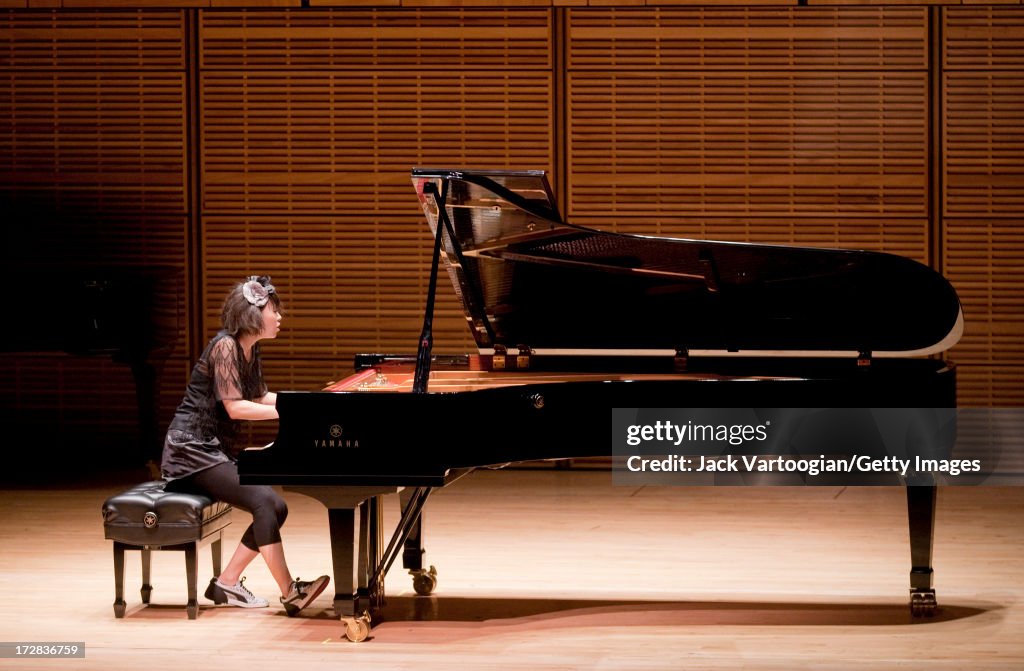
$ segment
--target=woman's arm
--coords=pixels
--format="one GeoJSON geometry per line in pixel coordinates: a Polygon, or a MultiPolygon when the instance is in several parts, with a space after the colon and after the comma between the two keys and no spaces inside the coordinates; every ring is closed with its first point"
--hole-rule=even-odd
{"type": "MultiPolygon", "coordinates": [[[[275,406],[263,403],[267,399],[266,395],[260,402],[256,402],[245,400],[227,400],[223,401],[224,408],[231,419],[238,420],[265,420],[278,419],[279,416],[275,406]]],[[[273,394],[268,394],[268,396],[273,396],[273,394]]]]}
{"type": "Polygon", "coordinates": [[[276,393],[272,392],[267,392],[258,402],[262,404],[272,406],[276,405],[276,393]]]}

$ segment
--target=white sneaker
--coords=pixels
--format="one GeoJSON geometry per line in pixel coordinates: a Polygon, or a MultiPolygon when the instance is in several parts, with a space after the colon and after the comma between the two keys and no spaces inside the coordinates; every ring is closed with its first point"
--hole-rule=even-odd
{"type": "Polygon", "coordinates": [[[269,605],[268,601],[256,596],[244,586],[245,576],[235,585],[225,585],[216,578],[211,579],[210,583],[205,593],[205,597],[217,604],[225,604],[246,608],[263,608],[269,605]]]}
{"type": "Polygon", "coordinates": [[[293,581],[288,596],[280,598],[288,616],[293,616],[314,601],[323,591],[330,581],[329,576],[324,575],[311,582],[302,581],[298,579],[293,581]]]}

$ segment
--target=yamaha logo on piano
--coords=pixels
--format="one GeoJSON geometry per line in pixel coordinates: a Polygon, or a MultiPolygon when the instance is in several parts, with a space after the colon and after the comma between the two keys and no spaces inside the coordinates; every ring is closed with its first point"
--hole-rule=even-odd
{"type": "Polygon", "coordinates": [[[332,424],[328,429],[329,438],[321,439],[314,438],[313,442],[315,448],[358,448],[359,444],[358,439],[350,439],[342,437],[344,432],[342,426],[338,424],[332,424]]]}

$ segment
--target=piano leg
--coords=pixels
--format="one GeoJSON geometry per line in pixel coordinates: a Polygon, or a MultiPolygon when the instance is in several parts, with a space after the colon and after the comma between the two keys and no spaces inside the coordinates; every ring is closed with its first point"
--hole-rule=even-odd
{"type": "MultiPolygon", "coordinates": [[[[421,596],[428,596],[432,594],[437,584],[437,569],[431,565],[429,569],[424,569],[424,561],[425,551],[423,539],[424,500],[420,502],[419,512],[414,514],[415,519],[409,526],[409,531],[403,546],[403,566],[413,578],[414,591],[421,596]]],[[[417,495],[423,493],[423,488],[410,488],[406,487],[400,493],[400,505],[403,520],[412,513],[410,507],[417,495]]],[[[462,469],[454,471],[451,483],[469,473],[474,469],[462,469]]]]}
{"type": "MultiPolygon", "coordinates": [[[[398,547],[404,545],[413,522],[418,518],[431,491],[429,487],[416,488],[409,493],[403,516],[386,550],[382,551],[383,537],[382,495],[399,491],[397,487],[352,486],[348,487],[308,486],[288,486],[284,488],[319,500],[327,508],[331,544],[335,591],[333,605],[335,613],[346,625],[346,638],[355,642],[364,641],[369,634],[371,621],[383,604],[383,587],[387,570],[397,557],[398,547]],[[358,530],[356,526],[357,509],[360,515],[358,530]]],[[[432,566],[429,571],[420,570],[414,577],[414,587],[419,594],[429,593],[436,584],[436,571],[432,566]]]]}
{"type": "Polygon", "coordinates": [[[328,516],[333,565],[333,572],[335,591],[333,606],[336,615],[340,617],[354,615],[357,606],[358,594],[358,538],[355,533],[355,508],[330,508],[328,512],[328,516]]]}
{"type": "Polygon", "coordinates": [[[296,492],[318,500],[327,508],[332,557],[335,592],[333,603],[335,614],[347,623],[346,635],[352,640],[361,640],[368,635],[370,619],[383,604],[383,576],[374,581],[382,559],[382,495],[397,492],[396,487],[347,487],[285,486],[286,490],[296,492]],[[357,509],[360,517],[358,529],[356,525],[357,509]]]}
{"type": "Polygon", "coordinates": [[[372,618],[383,602],[383,583],[368,584],[379,560],[379,520],[375,518],[380,508],[379,497],[372,497],[359,504],[360,519],[358,536],[355,530],[355,508],[332,508],[328,510],[335,588],[333,607],[335,614],[345,624],[345,637],[354,642],[361,642],[368,637],[372,618]]]}
{"type": "MultiPolygon", "coordinates": [[[[430,595],[436,587],[437,581],[437,573],[436,568],[432,566],[428,569],[424,569],[423,520],[424,512],[422,507],[409,527],[409,531],[403,546],[403,566],[412,577],[414,590],[418,595],[425,596],[430,595]]],[[[410,507],[418,490],[414,488],[405,488],[400,493],[400,504],[403,519],[410,513],[410,507]]]]}
{"type": "Polygon", "coordinates": [[[932,485],[906,485],[911,552],[910,593],[910,604],[912,615],[916,617],[933,615],[937,605],[933,581],[932,561],[936,503],[936,487],[932,485]]]}
{"type": "Polygon", "coordinates": [[[375,613],[382,607],[384,599],[383,580],[369,584],[381,561],[381,513],[380,497],[372,497],[358,504],[359,520],[358,533],[356,529],[356,508],[333,508],[328,510],[335,589],[333,607],[336,615],[341,618],[357,616],[364,613],[375,613]]]}
{"type": "MultiPolygon", "coordinates": [[[[412,573],[423,569],[423,559],[425,552],[423,545],[423,518],[424,512],[421,512],[419,517],[414,524],[404,544],[403,555],[403,567],[412,573]]],[[[400,505],[403,515],[408,508],[415,490],[411,488],[405,488],[400,493],[400,505]]]]}

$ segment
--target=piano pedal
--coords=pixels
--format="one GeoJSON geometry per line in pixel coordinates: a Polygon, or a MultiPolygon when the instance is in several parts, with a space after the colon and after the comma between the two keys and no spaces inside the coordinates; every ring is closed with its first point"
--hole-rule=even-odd
{"type": "Polygon", "coordinates": [[[432,565],[429,570],[423,569],[416,569],[408,571],[413,577],[413,587],[416,593],[421,596],[427,596],[431,595],[436,587],[437,581],[437,573],[436,568],[432,565]]]}
{"type": "Polygon", "coordinates": [[[349,641],[357,643],[361,642],[367,639],[369,635],[371,626],[371,618],[368,612],[364,610],[363,614],[357,617],[353,616],[343,616],[339,619],[345,624],[345,636],[349,641]]]}

